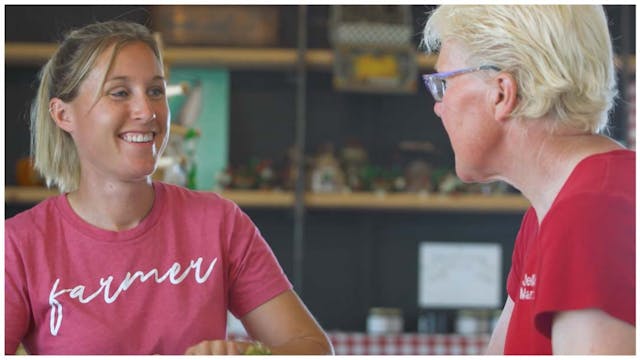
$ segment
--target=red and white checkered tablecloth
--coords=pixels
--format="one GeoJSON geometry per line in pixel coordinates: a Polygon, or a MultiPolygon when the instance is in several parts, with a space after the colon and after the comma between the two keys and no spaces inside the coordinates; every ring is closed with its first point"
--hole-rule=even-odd
{"type": "Polygon", "coordinates": [[[329,332],[328,336],[333,344],[336,355],[475,355],[482,354],[489,341],[490,335],[486,334],[479,335],[433,334],[406,333],[397,335],[371,335],[363,333],[329,332]]]}
{"type": "MultiPolygon", "coordinates": [[[[372,335],[364,333],[348,332],[327,332],[334,349],[336,355],[478,355],[483,353],[491,336],[487,334],[475,335],[406,333],[395,335],[372,335]]],[[[228,339],[233,340],[252,341],[246,334],[229,334],[228,339]]]]}

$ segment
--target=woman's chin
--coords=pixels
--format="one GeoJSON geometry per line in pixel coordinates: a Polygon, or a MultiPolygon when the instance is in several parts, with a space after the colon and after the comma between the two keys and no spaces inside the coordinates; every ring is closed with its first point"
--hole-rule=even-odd
{"type": "Polygon", "coordinates": [[[139,167],[134,170],[129,172],[123,176],[134,182],[148,182],[151,178],[156,169],[156,165],[152,166],[139,167]]]}

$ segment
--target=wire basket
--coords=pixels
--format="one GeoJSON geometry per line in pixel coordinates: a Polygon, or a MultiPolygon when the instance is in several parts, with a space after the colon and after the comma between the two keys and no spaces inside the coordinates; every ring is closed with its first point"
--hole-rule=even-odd
{"type": "Polygon", "coordinates": [[[339,90],[365,92],[415,92],[416,88],[417,66],[415,50],[411,40],[412,29],[410,5],[337,5],[331,7],[329,30],[330,40],[334,49],[334,87],[339,90]]]}

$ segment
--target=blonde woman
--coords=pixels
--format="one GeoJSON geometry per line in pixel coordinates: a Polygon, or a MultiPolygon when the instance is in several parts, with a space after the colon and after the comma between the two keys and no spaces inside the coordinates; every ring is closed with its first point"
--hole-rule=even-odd
{"type": "Polygon", "coordinates": [[[523,6],[441,6],[432,13],[424,29],[424,45],[428,52],[439,52],[436,69],[440,73],[424,75],[425,84],[435,99],[434,111],[441,119],[453,146],[457,174],[465,182],[506,181],[521,191],[531,204],[523,219],[516,241],[507,282],[508,297],[487,349],[489,354],[635,354],[635,154],[601,133],[606,129],[609,112],[617,95],[613,57],[606,16],[602,6],[523,6]]]}
{"type": "Polygon", "coordinates": [[[251,344],[226,340],[226,322],[228,309],[241,320],[250,335],[275,354],[329,354],[333,351],[327,337],[299,299],[263,237],[248,217],[233,203],[212,193],[200,193],[150,180],[168,140],[169,116],[162,60],[156,43],[145,26],[124,22],[95,23],[71,32],[42,70],[41,81],[32,116],[32,144],[36,167],[46,178],[48,184],[57,186],[63,194],[49,199],[5,222],[5,352],[12,355],[21,342],[30,354],[243,354],[251,344]]]}

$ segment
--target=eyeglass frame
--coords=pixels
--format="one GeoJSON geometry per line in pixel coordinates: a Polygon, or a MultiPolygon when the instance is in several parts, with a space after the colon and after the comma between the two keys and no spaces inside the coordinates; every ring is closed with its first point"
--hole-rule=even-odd
{"type": "Polygon", "coordinates": [[[423,74],[422,77],[425,87],[431,94],[436,102],[442,102],[446,88],[444,80],[451,77],[467,73],[486,70],[490,70],[501,71],[501,69],[496,66],[490,65],[480,65],[480,66],[461,69],[457,70],[427,74],[423,74]]]}

